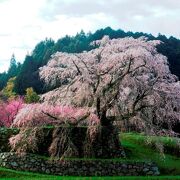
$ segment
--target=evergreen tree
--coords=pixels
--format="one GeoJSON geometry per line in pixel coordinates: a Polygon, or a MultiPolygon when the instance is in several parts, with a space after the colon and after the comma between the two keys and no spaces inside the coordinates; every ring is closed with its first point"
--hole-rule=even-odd
{"type": "Polygon", "coordinates": [[[1,73],[0,74],[0,90],[1,90],[6,86],[8,79],[7,73],[5,72],[1,73]]]}
{"type": "Polygon", "coordinates": [[[21,68],[21,70],[17,77],[15,84],[15,90],[18,94],[23,95],[28,87],[32,87],[34,88],[36,92],[40,93],[42,89],[42,85],[39,79],[38,71],[38,67],[37,62],[32,58],[34,57],[30,56],[27,55],[23,64],[21,68]]]}
{"type": "Polygon", "coordinates": [[[13,77],[17,75],[17,65],[15,57],[15,55],[13,54],[10,61],[10,65],[8,71],[7,70],[8,78],[9,78],[13,77]]]}
{"type": "Polygon", "coordinates": [[[34,91],[32,87],[26,89],[25,102],[27,103],[31,103],[38,102],[39,101],[39,97],[35,91],[34,91]]]}
{"type": "Polygon", "coordinates": [[[33,50],[32,55],[33,58],[36,62],[38,66],[39,67],[40,67],[47,64],[47,62],[50,58],[50,57],[53,53],[54,41],[51,39],[46,38],[44,41],[42,41],[36,45],[35,49],[33,50]]]}

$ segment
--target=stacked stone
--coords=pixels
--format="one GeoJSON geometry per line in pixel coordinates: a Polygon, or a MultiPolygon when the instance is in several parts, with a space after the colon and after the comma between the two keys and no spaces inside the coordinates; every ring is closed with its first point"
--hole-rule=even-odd
{"type": "Polygon", "coordinates": [[[0,128],[0,153],[3,152],[8,152],[10,151],[10,147],[8,141],[9,143],[9,138],[13,135],[15,135],[19,133],[19,130],[17,129],[0,128]]]}
{"type": "Polygon", "coordinates": [[[150,162],[129,162],[114,160],[99,160],[101,159],[91,160],[74,159],[66,160],[51,160],[30,154],[22,154],[21,156],[11,152],[12,153],[0,153],[0,167],[3,167],[17,170],[35,172],[47,174],[66,176],[131,176],[160,175],[159,171],[157,167],[154,163],[150,162]]]}

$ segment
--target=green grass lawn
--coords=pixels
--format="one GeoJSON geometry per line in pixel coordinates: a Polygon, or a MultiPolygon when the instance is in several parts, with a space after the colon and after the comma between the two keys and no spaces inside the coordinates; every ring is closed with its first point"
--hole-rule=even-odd
{"type": "Polygon", "coordinates": [[[174,153],[174,149],[179,150],[180,150],[178,146],[176,146],[174,139],[170,138],[160,137],[161,138],[154,137],[153,136],[151,141],[152,141],[151,145],[146,145],[145,140],[146,142],[147,137],[142,135],[129,133],[127,133],[121,135],[121,140],[122,144],[126,151],[127,159],[130,160],[146,160],[150,160],[155,162],[158,166],[162,175],[180,175],[180,157],[174,153]],[[156,141],[160,141],[164,144],[165,148],[165,152],[167,148],[169,152],[170,153],[165,153],[163,157],[156,149],[154,145],[156,141]],[[171,153],[170,149],[172,149],[171,153]]]}
{"type": "Polygon", "coordinates": [[[146,145],[145,141],[147,140],[147,137],[139,134],[129,133],[125,133],[120,136],[122,145],[125,149],[127,157],[124,161],[126,160],[129,161],[154,161],[158,166],[160,170],[162,176],[156,177],[102,177],[70,177],[52,176],[33,173],[16,171],[2,168],[0,168],[0,179],[12,179],[10,180],[17,179],[46,179],[55,180],[62,179],[67,180],[71,179],[74,180],[78,179],[83,180],[89,180],[102,179],[106,180],[115,179],[126,180],[130,179],[133,180],[150,179],[154,180],[156,179],[171,180],[180,179],[180,159],[178,156],[179,147],[176,144],[175,140],[171,138],[158,137],[152,137],[151,140],[152,143],[150,145],[146,145]],[[166,152],[164,157],[160,155],[158,151],[155,149],[154,145],[156,141],[161,141],[165,146],[165,152],[166,152]]]}
{"type": "Polygon", "coordinates": [[[39,179],[56,180],[147,180],[154,180],[159,179],[166,180],[173,180],[180,179],[180,176],[162,176],[156,177],[158,176],[150,177],[135,177],[131,176],[125,177],[126,176],[118,177],[73,177],[68,176],[68,177],[44,175],[36,173],[23,172],[19,171],[12,170],[3,168],[0,168],[0,178],[1,180],[6,179],[15,180],[34,179],[39,179]]]}

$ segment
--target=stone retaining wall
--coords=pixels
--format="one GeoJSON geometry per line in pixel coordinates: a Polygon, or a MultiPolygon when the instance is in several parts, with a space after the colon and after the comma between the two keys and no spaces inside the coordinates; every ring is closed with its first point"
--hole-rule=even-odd
{"type": "Polygon", "coordinates": [[[30,154],[25,154],[20,156],[14,153],[0,153],[0,167],[3,167],[17,170],[26,171],[36,172],[40,173],[57,175],[82,176],[125,176],[136,175],[134,176],[140,175],[144,176],[145,175],[159,175],[159,171],[157,167],[154,163],[149,162],[125,162],[113,160],[83,160],[79,159],[73,160],[62,160],[60,161],[50,160],[30,154]]]}
{"type": "Polygon", "coordinates": [[[11,148],[10,149],[9,140],[10,137],[19,133],[19,130],[18,129],[6,128],[0,128],[0,153],[3,152],[9,152],[11,148]]]}

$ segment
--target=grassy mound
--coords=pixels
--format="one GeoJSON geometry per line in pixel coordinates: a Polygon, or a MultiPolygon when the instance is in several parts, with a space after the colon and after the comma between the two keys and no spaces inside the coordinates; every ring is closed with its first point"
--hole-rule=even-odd
{"type": "Polygon", "coordinates": [[[149,141],[148,137],[138,134],[128,133],[126,133],[121,135],[121,141],[122,145],[125,149],[126,154],[128,160],[135,160],[154,161],[158,166],[162,175],[180,175],[180,159],[178,155],[180,150],[179,146],[176,143],[176,139],[171,138],[167,137],[150,137],[150,145],[145,142],[149,141]],[[155,144],[156,142],[160,142],[164,145],[164,149],[165,153],[162,157],[156,148],[155,149],[155,144]]]}

